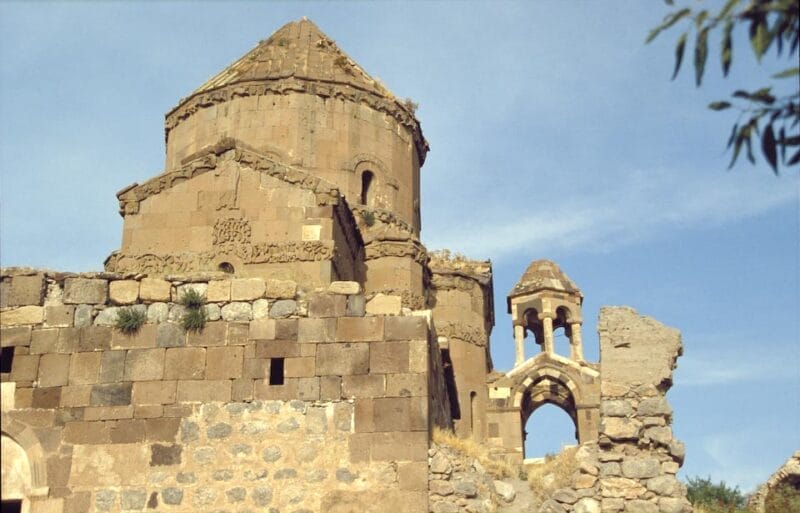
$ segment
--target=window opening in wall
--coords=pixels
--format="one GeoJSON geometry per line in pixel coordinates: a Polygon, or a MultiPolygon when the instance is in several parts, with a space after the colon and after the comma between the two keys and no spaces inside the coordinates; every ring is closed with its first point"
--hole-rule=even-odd
{"type": "Polygon", "coordinates": [[[374,174],[369,170],[364,170],[361,176],[361,204],[371,206],[373,206],[374,200],[373,196],[375,192],[371,190],[374,178],[374,174]]]}
{"type": "Polygon", "coordinates": [[[565,328],[563,327],[559,327],[554,330],[553,334],[554,348],[554,352],[559,355],[569,358],[571,354],[570,349],[570,341],[565,328]]]}
{"type": "Polygon", "coordinates": [[[14,347],[3,347],[0,353],[0,373],[10,373],[14,356],[14,347]]]}
{"type": "Polygon", "coordinates": [[[452,420],[457,420],[461,419],[460,406],[459,408],[458,394],[454,374],[452,362],[450,356],[449,349],[442,349],[441,353],[444,376],[445,384],[450,402],[451,416],[452,420]]]}
{"type": "Polygon", "coordinates": [[[284,385],[284,358],[272,358],[270,361],[269,385],[284,385]]]}
{"type": "Polygon", "coordinates": [[[21,513],[22,501],[20,500],[2,500],[0,503],[0,513],[21,513]]]}
{"type": "Polygon", "coordinates": [[[476,423],[477,415],[477,393],[474,391],[470,391],[470,431],[474,439],[478,435],[476,432],[477,421],[476,423]]]}
{"type": "Polygon", "coordinates": [[[565,446],[577,445],[576,427],[571,417],[561,407],[548,403],[539,407],[530,415],[525,424],[524,440],[525,458],[533,458],[542,457],[548,454],[559,454],[565,446]]]}
{"type": "Polygon", "coordinates": [[[218,267],[219,271],[221,271],[225,273],[232,274],[234,273],[234,267],[231,263],[227,262],[221,262],[218,267]]]}

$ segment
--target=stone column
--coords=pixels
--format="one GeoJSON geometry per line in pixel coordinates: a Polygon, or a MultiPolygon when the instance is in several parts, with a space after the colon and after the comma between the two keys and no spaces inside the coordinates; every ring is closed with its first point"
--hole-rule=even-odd
{"type": "Polygon", "coordinates": [[[553,322],[554,314],[550,313],[544,313],[540,315],[543,326],[543,351],[552,356],[554,353],[553,328],[553,322]]]}
{"type": "Polygon", "coordinates": [[[571,353],[570,357],[572,360],[580,362],[584,360],[581,331],[581,322],[572,322],[570,325],[570,345],[571,353]]]}
{"type": "Polygon", "coordinates": [[[524,342],[525,334],[525,327],[520,325],[514,325],[514,334],[516,354],[515,367],[521,365],[525,360],[524,342]]]}

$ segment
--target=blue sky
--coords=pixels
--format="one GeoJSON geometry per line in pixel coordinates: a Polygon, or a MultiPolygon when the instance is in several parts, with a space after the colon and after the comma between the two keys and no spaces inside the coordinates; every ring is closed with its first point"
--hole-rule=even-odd
{"type": "MultiPolygon", "coordinates": [[[[584,291],[584,330],[589,357],[598,358],[594,324],[600,305],[629,305],[683,331],[685,349],[669,398],[675,411],[675,435],[686,442],[688,453],[682,476],[707,475],[750,490],[800,447],[799,194],[797,171],[776,179],[763,163],[754,167],[744,160],[729,172],[724,146],[732,120],[728,114],[708,112],[704,105],[737,89],[762,87],[763,77],[782,68],[769,62],[757,68],[747,46],[737,46],[730,79],[721,81],[714,39],[704,87],[695,89],[689,67],[671,83],[674,32],[644,46],[645,34],[668,12],[659,1],[534,1],[530,2],[334,3],[186,3],[0,3],[0,258],[3,266],[30,265],[62,270],[95,270],[120,243],[121,223],[114,192],[161,172],[164,157],[163,116],[184,96],[286,22],[307,15],[372,75],[380,78],[397,96],[414,98],[431,151],[423,170],[423,240],[430,249],[446,247],[474,258],[493,259],[498,322],[492,337],[494,365],[505,370],[514,363],[511,330],[504,297],[532,259],[555,259],[584,291]]],[[[551,452],[572,435],[566,414],[542,408],[529,423],[531,453],[551,452]]]]}

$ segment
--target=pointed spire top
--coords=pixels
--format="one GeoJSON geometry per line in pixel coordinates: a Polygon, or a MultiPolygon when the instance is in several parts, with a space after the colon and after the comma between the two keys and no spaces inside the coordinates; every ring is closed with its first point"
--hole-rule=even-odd
{"type": "Polygon", "coordinates": [[[288,23],[279,29],[267,39],[260,42],[256,47],[192,92],[189,97],[205,92],[240,83],[278,80],[292,77],[300,79],[346,84],[361,90],[392,99],[394,95],[383,85],[368,74],[346,54],[306,16],[299,20],[288,23]]]}
{"type": "Polygon", "coordinates": [[[549,260],[536,260],[530,264],[518,282],[510,292],[508,297],[515,297],[534,293],[545,289],[573,294],[581,295],[580,291],[573,281],[561,270],[557,264],[549,260]]]}

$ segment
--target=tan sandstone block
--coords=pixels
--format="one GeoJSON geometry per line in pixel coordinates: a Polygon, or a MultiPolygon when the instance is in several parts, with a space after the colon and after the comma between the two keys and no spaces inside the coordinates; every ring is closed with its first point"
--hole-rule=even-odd
{"type": "Polygon", "coordinates": [[[384,321],[383,317],[343,317],[338,319],[337,325],[336,340],[346,342],[371,341],[383,341],[384,321]]]}
{"type": "Polygon", "coordinates": [[[187,348],[167,348],[165,358],[164,378],[171,380],[184,380],[203,379],[205,376],[206,358],[206,348],[189,347],[187,348]]]}
{"type": "Polygon", "coordinates": [[[143,278],[140,283],[140,288],[139,293],[141,300],[152,302],[169,302],[171,298],[171,286],[170,282],[161,279],[153,278],[143,278]]]}
{"type": "Polygon", "coordinates": [[[380,293],[376,295],[366,303],[366,313],[370,315],[400,315],[402,305],[400,296],[390,295],[385,295],[380,293]]]}
{"type": "Polygon", "coordinates": [[[165,348],[155,348],[151,349],[132,349],[128,351],[125,359],[124,378],[127,381],[144,381],[159,380],[163,378],[164,370],[165,352],[165,348]]]}
{"type": "Polygon", "coordinates": [[[31,276],[20,275],[14,276],[11,281],[10,289],[8,293],[7,304],[11,306],[36,305],[41,305],[45,291],[45,278],[43,274],[29,275],[31,276]]]}
{"type": "Polygon", "coordinates": [[[90,385],[70,385],[61,388],[60,405],[62,407],[85,407],[90,405],[90,397],[92,386],[90,385]]]}
{"type": "Polygon", "coordinates": [[[64,285],[63,302],[66,304],[105,304],[108,298],[108,281],[101,279],[77,278],[66,278],[64,285]]]}
{"type": "Polygon", "coordinates": [[[296,358],[285,358],[285,368],[284,373],[286,378],[294,378],[311,377],[315,376],[315,357],[298,357],[296,358]]]}
{"type": "Polygon", "coordinates": [[[199,402],[222,401],[230,401],[231,397],[231,380],[204,380],[200,381],[196,380],[182,380],[178,382],[177,391],[177,402],[199,402]]]}
{"type": "Polygon", "coordinates": [[[367,374],[369,371],[369,344],[363,343],[339,343],[335,344],[319,344],[316,357],[316,371],[318,376],[333,375],[346,376],[344,375],[367,374]]]}
{"type": "Polygon", "coordinates": [[[249,329],[248,339],[253,340],[274,340],[276,337],[276,321],[273,319],[259,319],[250,322],[249,329]]]}
{"type": "Polygon", "coordinates": [[[14,308],[3,311],[0,315],[0,325],[5,326],[13,326],[33,324],[38,324],[43,322],[44,318],[44,308],[40,306],[21,306],[23,307],[14,308]]]}
{"type": "Polygon", "coordinates": [[[69,305],[59,305],[55,306],[46,306],[44,317],[45,326],[56,327],[67,327],[72,326],[74,317],[75,306],[69,305]]]}
{"type": "Polygon", "coordinates": [[[392,342],[379,342],[370,344],[370,372],[375,373],[405,373],[409,371],[409,354],[410,356],[409,342],[401,341],[394,341],[392,342]]]}
{"type": "Polygon", "coordinates": [[[266,287],[265,294],[267,298],[278,299],[295,299],[297,288],[296,282],[289,280],[268,279],[266,282],[266,287]]]}
{"type": "Polygon", "coordinates": [[[25,346],[29,346],[31,343],[31,338],[32,328],[29,326],[20,326],[18,327],[9,327],[0,329],[0,346],[4,347],[25,346]]]}
{"type": "Polygon", "coordinates": [[[138,300],[139,294],[139,282],[134,280],[117,280],[109,282],[109,295],[112,302],[116,304],[133,304],[138,300]]]}
{"type": "Polygon", "coordinates": [[[177,381],[142,381],[133,384],[132,393],[132,402],[134,406],[141,405],[156,405],[170,404],[175,402],[177,387],[177,381]]]}
{"type": "Polygon", "coordinates": [[[72,354],[70,362],[69,377],[69,385],[87,385],[97,383],[100,369],[102,352],[82,352],[72,354]]]}
{"type": "Polygon", "coordinates": [[[243,359],[244,349],[240,346],[235,346],[231,347],[211,347],[207,349],[206,366],[206,379],[214,380],[238,378],[242,378],[243,366],[243,359]]]}
{"type": "Polygon", "coordinates": [[[30,381],[35,381],[38,375],[39,359],[39,355],[21,354],[17,355],[15,354],[13,359],[11,371],[9,375],[9,380],[17,382],[30,381]]]}
{"type": "Polygon", "coordinates": [[[231,280],[211,280],[208,284],[206,295],[206,300],[209,302],[227,302],[231,300],[231,280]]]}
{"type": "Polygon", "coordinates": [[[358,294],[361,292],[361,287],[358,282],[348,281],[334,281],[329,285],[328,290],[330,293],[337,294],[349,295],[358,294]]]}
{"type": "Polygon", "coordinates": [[[398,465],[398,478],[401,490],[411,490],[428,491],[428,462],[405,462],[398,465]]]}
{"type": "Polygon", "coordinates": [[[40,387],[53,387],[62,386],[68,384],[70,360],[70,355],[64,354],[45,354],[41,356],[39,364],[39,377],[38,381],[40,387]]]}
{"type": "Polygon", "coordinates": [[[231,281],[231,301],[250,301],[263,297],[266,289],[266,286],[264,280],[259,278],[244,278],[240,279],[235,279],[231,281]]]}

